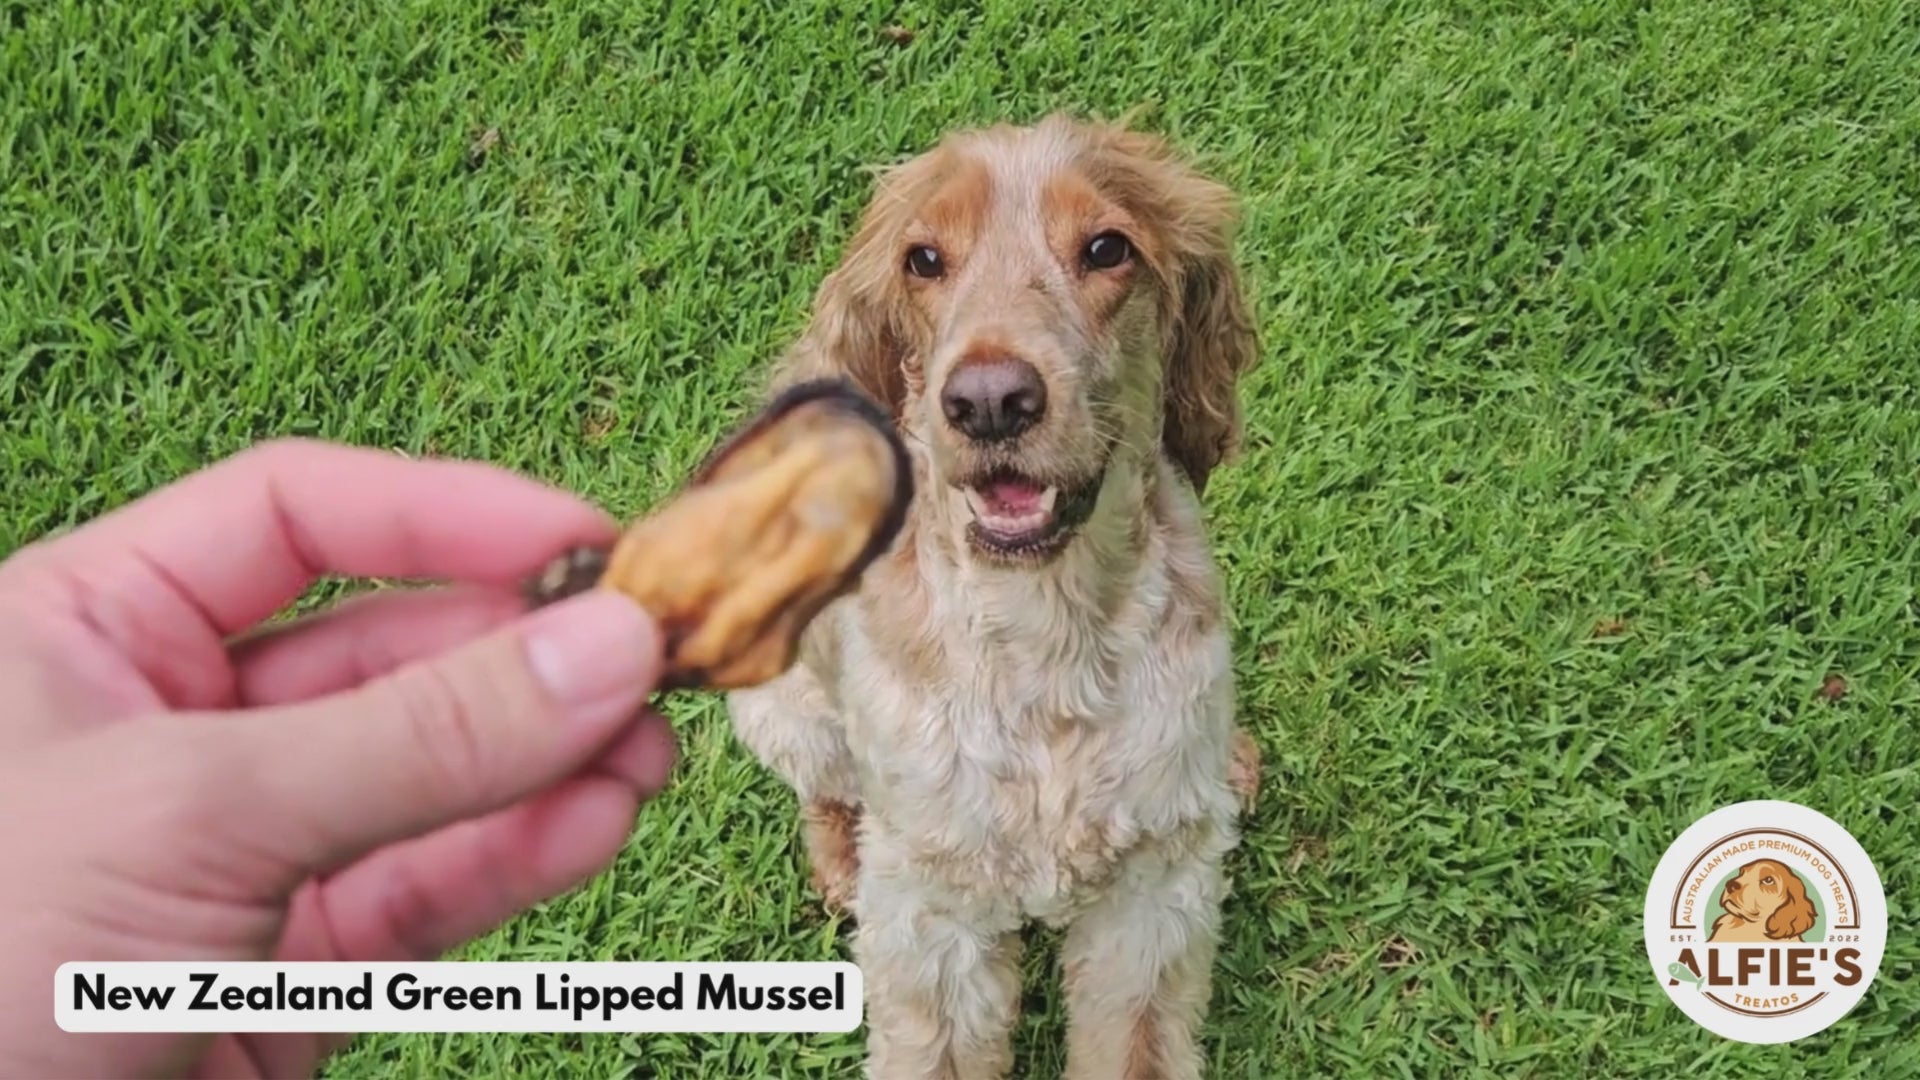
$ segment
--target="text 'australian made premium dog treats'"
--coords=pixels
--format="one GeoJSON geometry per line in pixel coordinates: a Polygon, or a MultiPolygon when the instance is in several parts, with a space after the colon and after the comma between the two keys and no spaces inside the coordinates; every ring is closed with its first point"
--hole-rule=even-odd
{"type": "Polygon", "coordinates": [[[555,561],[526,587],[530,602],[542,605],[596,586],[615,589],[637,601],[659,622],[665,635],[666,669],[660,688],[736,689],[766,682],[791,666],[806,625],[833,600],[849,591],[900,531],[913,492],[905,448],[885,413],[844,379],[807,382],[785,391],[714,453],[676,496],[629,527],[610,551],[581,547],[555,561]]]}

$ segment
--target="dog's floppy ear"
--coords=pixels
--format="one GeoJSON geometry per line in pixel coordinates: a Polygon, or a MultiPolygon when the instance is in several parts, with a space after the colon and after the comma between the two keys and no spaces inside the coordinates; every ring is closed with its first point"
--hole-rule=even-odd
{"type": "Polygon", "coordinates": [[[771,377],[771,391],[818,378],[838,376],[847,378],[897,418],[903,413],[909,390],[910,366],[919,363],[908,342],[910,311],[902,288],[899,238],[926,188],[937,176],[936,155],[931,152],[884,171],[836,268],[827,275],[814,297],[809,325],[796,343],[777,364],[771,377]]]}
{"type": "Polygon", "coordinates": [[[1165,451],[1202,493],[1210,472],[1237,451],[1241,432],[1238,380],[1259,360],[1260,342],[1233,251],[1240,209],[1235,193],[1181,159],[1169,142],[1155,135],[1124,128],[1124,122],[1096,127],[1103,177],[1154,236],[1153,268],[1169,293],[1162,440],[1165,451]]]}
{"type": "MultiPolygon", "coordinates": [[[[794,346],[777,362],[771,377],[769,391],[775,394],[793,385],[825,377],[843,376],[897,418],[905,405],[902,337],[884,298],[864,288],[855,267],[845,261],[825,278],[814,298],[809,325],[794,346]]],[[[859,251],[849,248],[850,257],[859,258],[859,251]]]]}
{"type": "Polygon", "coordinates": [[[1798,874],[1782,865],[1782,886],[1787,899],[1767,920],[1765,930],[1767,937],[1774,939],[1798,938],[1812,928],[1817,920],[1817,912],[1798,874]]]}
{"type": "Polygon", "coordinates": [[[1169,455],[1184,470],[1198,492],[1203,492],[1210,472],[1238,449],[1242,422],[1236,387],[1240,377],[1258,359],[1258,342],[1237,271],[1224,244],[1201,256],[1185,270],[1182,292],[1182,303],[1168,362],[1163,442],[1169,455]]]}

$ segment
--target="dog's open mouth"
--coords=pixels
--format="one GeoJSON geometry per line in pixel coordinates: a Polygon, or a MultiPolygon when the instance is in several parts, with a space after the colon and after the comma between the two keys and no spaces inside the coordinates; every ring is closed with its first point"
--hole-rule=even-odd
{"type": "Polygon", "coordinates": [[[1010,469],[998,469],[964,486],[965,497],[974,517],[967,528],[970,542],[989,553],[1008,556],[1034,556],[1050,554],[1063,546],[1076,528],[1090,516],[1099,492],[1101,475],[1073,484],[1048,483],[1010,469]]]}

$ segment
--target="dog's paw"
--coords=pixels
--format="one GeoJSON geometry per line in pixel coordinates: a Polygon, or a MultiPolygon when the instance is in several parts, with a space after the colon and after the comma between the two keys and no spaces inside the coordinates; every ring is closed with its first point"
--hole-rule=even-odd
{"type": "Polygon", "coordinates": [[[859,870],[857,833],[861,809],[842,802],[822,799],[809,804],[803,812],[803,834],[811,871],[810,880],[829,914],[852,918],[856,913],[856,887],[859,870]]]}
{"type": "Polygon", "coordinates": [[[1238,797],[1243,814],[1251,814],[1255,808],[1260,786],[1262,769],[1261,752],[1258,746],[1244,729],[1235,729],[1228,775],[1229,785],[1238,797]]]}
{"type": "Polygon", "coordinates": [[[810,875],[810,883],[819,896],[823,910],[830,916],[849,920],[855,918],[855,890],[853,882],[846,878],[829,878],[816,867],[810,875]]]}

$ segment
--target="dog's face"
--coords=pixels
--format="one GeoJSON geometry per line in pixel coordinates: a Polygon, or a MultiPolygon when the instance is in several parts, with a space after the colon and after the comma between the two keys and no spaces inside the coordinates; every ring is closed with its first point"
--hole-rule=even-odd
{"type": "Polygon", "coordinates": [[[1767,936],[1773,938],[1798,937],[1813,926],[1816,915],[1803,883],[1790,869],[1775,860],[1763,859],[1746,864],[1726,886],[1720,899],[1723,910],[1747,922],[1765,924],[1767,936]]]}
{"type": "Polygon", "coordinates": [[[1043,558],[1058,550],[1090,514],[1118,442],[1147,430],[1160,361],[1160,295],[1144,269],[1142,225],[1074,163],[1060,133],[1044,131],[954,148],[929,167],[928,195],[901,235],[904,285],[919,333],[921,376],[908,424],[928,441],[937,483],[956,491],[965,507],[964,536],[976,552],[999,558],[1043,558]]]}
{"type": "Polygon", "coordinates": [[[1141,461],[1161,446],[1199,487],[1238,435],[1234,384],[1258,351],[1230,255],[1233,200],[1229,192],[1174,161],[1164,144],[1145,135],[1055,118],[1031,128],[996,128],[957,135],[886,175],[841,265],[823,286],[812,331],[813,346],[894,411],[906,433],[925,446],[941,515],[975,557],[1001,563],[1043,562],[1064,548],[1093,511],[1105,476],[1119,454],[1141,461]]]}

